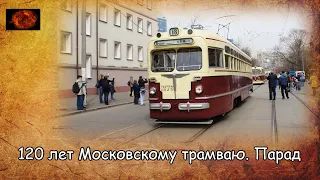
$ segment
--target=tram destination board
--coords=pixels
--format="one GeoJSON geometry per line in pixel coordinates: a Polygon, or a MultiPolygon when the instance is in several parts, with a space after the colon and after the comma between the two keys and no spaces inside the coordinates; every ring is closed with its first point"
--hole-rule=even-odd
{"type": "Polygon", "coordinates": [[[156,41],[155,44],[155,46],[163,46],[176,45],[187,44],[191,44],[193,43],[193,39],[189,38],[185,38],[187,39],[182,39],[166,40],[156,41]]]}

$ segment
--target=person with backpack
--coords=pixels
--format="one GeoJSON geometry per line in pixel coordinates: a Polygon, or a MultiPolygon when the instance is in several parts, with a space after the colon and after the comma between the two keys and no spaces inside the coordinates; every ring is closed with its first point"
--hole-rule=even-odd
{"type": "Polygon", "coordinates": [[[86,83],[83,81],[82,80],[82,76],[80,75],[78,75],[78,78],[73,85],[72,89],[73,93],[75,93],[77,96],[77,109],[79,110],[83,110],[85,109],[84,105],[85,91],[85,87],[86,83]]]}
{"type": "Polygon", "coordinates": [[[133,87],[134,81],[132,76],[130,76],[130,79],[127,84],[130,88],[130,92],[129,96],[132,97],[133,95],[133,91],[134,91],[133,87]]]}
{"type": "Polygon", "coordinates": [[[133,86],[134,96],[134,104],[138,104],[138,103],[140,96],[140,87],[137,82],[137,80],[134,80],[133,86]]]}
{"type": "Polygon", "coordinates": [[[272,71],[267,78],[269,86],[269,100],[276,100],[276,92],[277,82],[278,80],[277,75],[275,75],[272,71]],[[272,99],[272,95],[273,93],[273,97],[272,99]]]}
{"type": "Polygon", "coordinates": [[[108,96],[109,96],[110,88],[110,83],[115,80],[114,79],[113,77],[113,80],[112,80],[107,79],[109,78],[109,75],[108,75],[106,76],[105,76],[102,82],[103,91],[104,93],[104,97],[105,105],[109,105],[108,96]]]}
{"type": "Polygon", "coordinates": [[[285,99],[284,92],[284,90],[287,98],[288,100],[289,98],[288,91],[287,87],[288,89],[288,78],[287,74],[283,71],[282,70],[282,74],[279,78],[279,81],[281,88],[282,99],[285,99]]]}
{"type": "Polygon", "coordinates": [[[140,102],[141,106],[144,105],[144,98],[146,91],[145,87],[145,83],[148,83],[148,80],[146,78],[142,78],[142,76],[140,76],[138,82],[140,89],[140,102]]]}

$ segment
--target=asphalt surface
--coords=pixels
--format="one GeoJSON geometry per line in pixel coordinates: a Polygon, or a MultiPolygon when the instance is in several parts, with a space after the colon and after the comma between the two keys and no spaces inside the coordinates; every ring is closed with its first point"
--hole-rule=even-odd
{"type": "Polygon", "coordinates": [[[314,116],[306,107],[293,96],[289,93],[290,99],[282,99],[280,90],[277,90],[277,98],[275,102],[275,119],[272,119],[272,101],[269,100],[268,87],[266,83],[257,88],[240,106],[228,113],[223,117],[217,117],[212,125],[191,125],[155,124],[149,118],[149,103],[144,106],[129,104],[101,110],[79,114],[61,118],[57,126],[54,131],[55,137],[63,137],[64,140],[81,141],[89,141],[99,140],[102,144],[107,142],[126,143],[134,143],[142,145],[147,145],[159,143],[194,143],[208,141],[217,142],[232,137],[244,138],[248,137],[267,142],[272,140],[275,136],[280,143],[285,143],[293,140],[297,138],[306,138],[311,135],[312,126],[309,122],[309,118],[314,116]]]}

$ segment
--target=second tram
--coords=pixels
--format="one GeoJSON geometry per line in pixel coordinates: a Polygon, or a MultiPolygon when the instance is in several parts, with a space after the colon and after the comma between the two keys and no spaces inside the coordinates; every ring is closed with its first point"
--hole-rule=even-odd
{"type": "Polygon", "coordinates": [[[212,32],[193,29],[185,30],[178,28],[171,28],[168,33],[159,33],[150,40],[148,51],[148,62],[149,86],[150,118],[157,120],[156,123],[182,123],[209,124],[213,122],[212,118],[219,115],[223,115],[234,108],[240,102],[247,98],[253,87],[252,82],[251,59],[238,48],[227,40],[212,32]]]}
{"type": "Polygon", "coordinates": [[[266,75],[263,67],[252,67],[252,72],[253,84],[264,84],[266,80],[266,75]]]}

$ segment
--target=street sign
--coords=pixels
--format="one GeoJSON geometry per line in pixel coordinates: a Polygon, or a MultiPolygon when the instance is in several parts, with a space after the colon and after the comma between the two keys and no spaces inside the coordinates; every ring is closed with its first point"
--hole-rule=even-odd
{"type": "Polygon", "coordinates": [[[163,18],[158,18],[158,24],[159,30],[157,31],[162,32],[167,32],[167,20],[163,18]]]}

